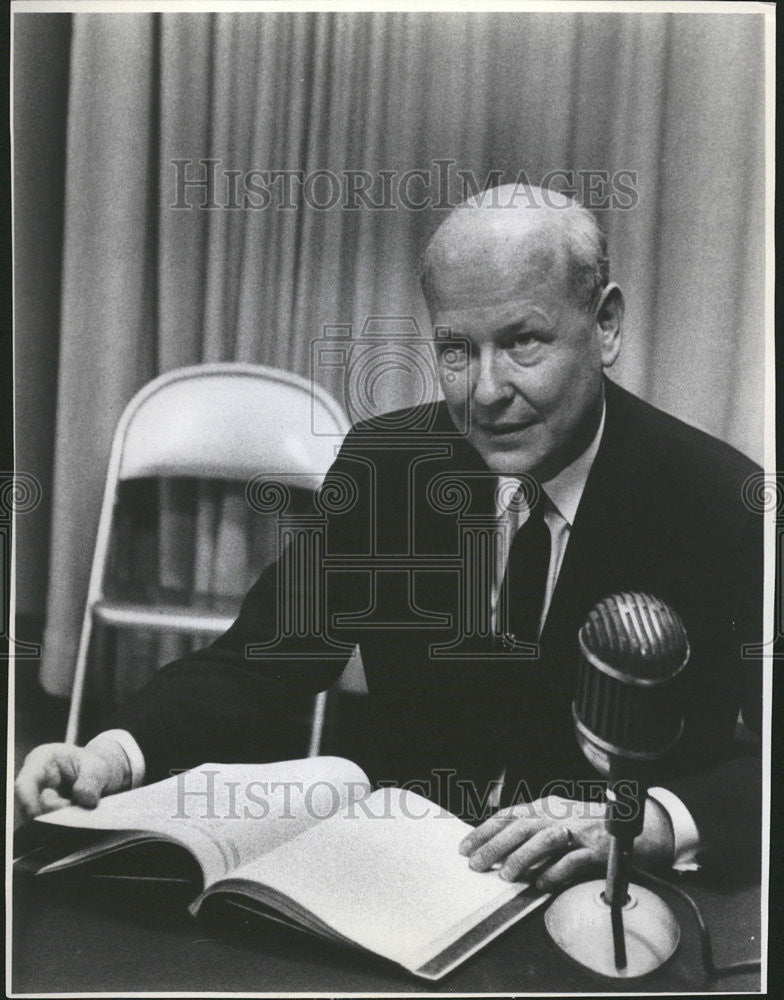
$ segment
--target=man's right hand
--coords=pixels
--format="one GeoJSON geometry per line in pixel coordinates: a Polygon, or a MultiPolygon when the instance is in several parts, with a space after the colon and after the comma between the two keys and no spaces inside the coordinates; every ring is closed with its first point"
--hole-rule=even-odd
{"type": "Polygon", "coordinates": [[[92,808],[96,806],[102,795],[129,788],[131,783],[131,770],[126,753],[117,741],[96,739],[84,748],[69,744],[53,743],[40,745],[28,754],[15,781],[16,798],[24,817],[28,819],[44,812],[48,812],[72,804],[92,808]]]}

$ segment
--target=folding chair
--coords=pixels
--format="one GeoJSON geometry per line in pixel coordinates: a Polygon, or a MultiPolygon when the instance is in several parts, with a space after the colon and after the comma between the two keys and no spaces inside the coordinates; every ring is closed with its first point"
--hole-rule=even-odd
{"type": "MultiPolygon", "coordinates": [[[[76,661],[65,742],[77,742],[93,625],[127,627],[216,638],[230,627],[240,606],[228,607],[209,602],[171,606],[109,599],[105,593],[106,575],[120,483],[133,479],[170,476],[245,482],[260,476],[313,490],[319,487],[350,424],[335,399],[303,378],[282,370],[241,363],[212,363],[172,370],[147,384],[130,401],[118,422],[111,450],[76,661]]],[[[315,698],[309,752],[313,756],[319,751],[324,717],[326,693],[322,692],[315,698]]]]}

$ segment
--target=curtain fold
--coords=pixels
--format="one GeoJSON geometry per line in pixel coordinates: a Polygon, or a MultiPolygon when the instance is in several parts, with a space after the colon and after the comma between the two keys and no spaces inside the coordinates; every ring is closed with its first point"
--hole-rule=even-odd
{"type": "Polygon", "coordinates": [[[155,256],[151,241],[149,154],[151,134],[153,19],[131,17],[118,33],[109,19],[93,14],[74,18],[67,146],[61,328],[53,484],[52,544],[41,681],[51,693],[64,693],[69,689],[113,429],[127,401],[139,387],[157,373],[152,357],[154,303],[149,293],[155,256]]]}
{"type": "MultiPolygon", "coordinates": [[[[761,459],[763,359],[763,37],[761,20],[742,15],[527,13],[189,13],[75,14],[71,51],[61,335],[49,596],[41,680],[51,694],[69,690],[112,431],[125,403],[150,377],[181,365],[232,358],[284,368],[315,379],[355,415],[344,396],[344,371],[311,366],[312,344],[330,324],[345,324],[358,336],[368,316],[413,317],[429,333],[415,268],[423,240],[439,219],[437,174],[448,169],[450,198],[463,195],[462,170],[481,188],[486,180],[539,182],[554,170],[585,171],[630,172],[633,205],[599,213],[608,229],[613,275],[627,294],[626,344],[614,376],[632,390],[761,459]],[[279,182],[266,209],[242,205],[250,171],[302,171],[311,189],[295,183],[285,208],[279,182]],[[398,204],[394,207],[343,206],[350,171],[364,171],[375,180],[375,201],[385,170],[398,204]],[[216,208],[178,207],[178,176],[196,180],[212,168],[214,163],[216,208]],[[431,203],[421,211],[400,204],[399,178],[413,169],[430,172],[430,188],[413,178],[409,193],[431,203]],[[332,176],[342,185],[339,202],[329,206],[332,176]]],[[[161,489],[157,576],[165,583],[231,589],[248,569],[240,552],[249,514],[237,494],[201,490],[194,526],[172,487],[161,489]]],[[[380,409],[418,403],[424,390],[417,371],[398,366],[378,381],[380,409]]],[[[204,200],[204,191],[192,186],[185,194],[190,207],[204,200]]]]}

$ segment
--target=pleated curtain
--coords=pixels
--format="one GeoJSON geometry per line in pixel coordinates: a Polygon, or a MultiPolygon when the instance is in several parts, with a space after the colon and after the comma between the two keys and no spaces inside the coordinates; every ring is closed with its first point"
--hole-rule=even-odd
{"type": "MultiPolygon", "coordinates": [[[[150,378],[181,365],[233,359],[280,367],[310,378],[312,343],[328,325],[346,324],[357,337],[368,316],[412,317],[429,333],[416,273],[422,241],[444,213],[431,201],[427,208],[314,207],[293,184],[294,208],[281,207],[279,185],[268,209],[226,207],[228,181],[252,171],[328,171],[344,180],[350,171],[391,172],[393,188],[405,170],[437,171],[436,161],[450,161],[450,198],[460,197],[462,170],[482,185],[487,178],[540,180],[553,171],[628,171],[635,194],[632,205],[601,213],[610,240],[612,275],[627,295],[626,343],[614,375],[624,386],[761,459],[762,446],[764,218],[762,28],[753,18],[731,15],[531,13],[187,13],[76,14],[73,19],[67,140],[63,279],[48,600],[41,679],[48,692],[64,695],[69,690],[112,432],[127,401],[150,378]],[[178,179],[204,177],[206,160],[215,161],[217,208],[178,207],[178,179]]],[[[235,557],[247,526],[241,493],[203,493],[191,542],[183,543],[183,524],[164,490],[153,574],[200,588],[236,586],[235,557]]],[[[412,373],[396,369],[379,384],[379,409],[419,402],[423,388],[412,373]]],[[[316,370],[315,378],[345,404],[341,372],[316,370]]],[[[199,188],[185,190],[191,207],[204,199],[199,188]]],[[[419,199],[428,193],[415,181],[409,189],[419,199]]]]}

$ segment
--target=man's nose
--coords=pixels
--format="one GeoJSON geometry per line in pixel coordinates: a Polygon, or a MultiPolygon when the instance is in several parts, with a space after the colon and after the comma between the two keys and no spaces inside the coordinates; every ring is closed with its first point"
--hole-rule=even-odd
{"type": "Polygon", "coordinates": [[[511,392],[511,387],[502,370],[499,360],[495,354],[488,352],[481,352],[479,359],[479,364],[472,395],[473,401],[477,406],[489,407],[509,399],[511,392]]]}

